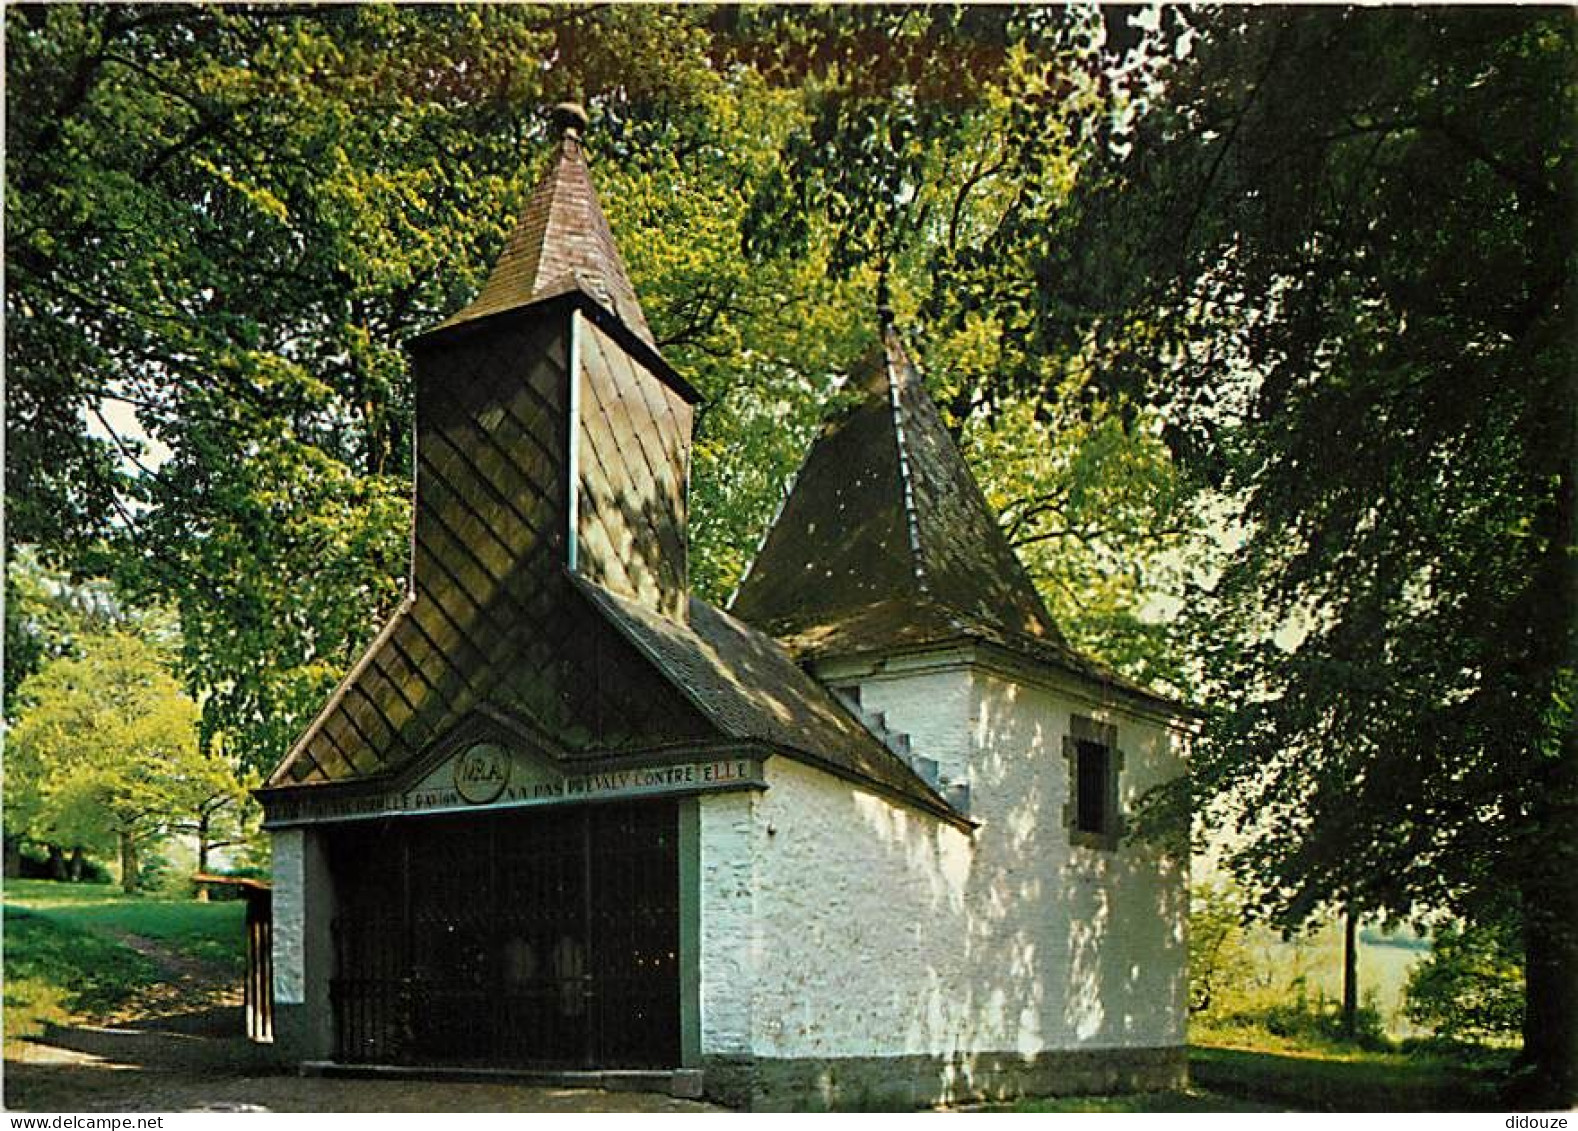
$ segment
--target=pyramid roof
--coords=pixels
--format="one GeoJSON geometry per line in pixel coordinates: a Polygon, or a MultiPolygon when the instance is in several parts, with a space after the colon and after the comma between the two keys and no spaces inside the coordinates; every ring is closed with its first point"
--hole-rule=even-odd
{"type": "Polygon", "coordinates": [[[567,104],[556,109],[555,120],[562,132],[546,173],[537,186],[477,298],[439,326],[443,329],[573,291],[583,292],[616,317],[649,347],[657,348],[591,179],[581,141],[586,114],[578,107],[567,104]]]}
{"type": "Polygon", "coordinates": [[[829,422],[813,445],[776,520],[730,605],[732,613],[784,639],[801,655],[875,651],[970,633],[1020,637],[1062,649],[1067,645],[1000,527],[930,396],[895,327],[887,325],[877,350],[856,371],[860,400],[849,412],[829,422]]]}

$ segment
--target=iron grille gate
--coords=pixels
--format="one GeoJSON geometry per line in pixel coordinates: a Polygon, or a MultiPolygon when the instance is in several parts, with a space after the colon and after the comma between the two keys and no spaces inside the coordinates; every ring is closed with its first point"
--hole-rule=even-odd
{"type": "Polygon", "coordinates": [[[678,888],[677,807],[673,802],[643,803],[382,821],[337,830],[329,845],[338,905],[334,928],[337,972],[331,982],[339,1060],[349,1063],[582,1067],[672,1067],[679,1064],[678,888]]]}

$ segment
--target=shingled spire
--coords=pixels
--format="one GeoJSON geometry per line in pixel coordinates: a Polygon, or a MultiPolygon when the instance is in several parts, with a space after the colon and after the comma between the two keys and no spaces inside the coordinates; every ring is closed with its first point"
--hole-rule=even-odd
{"type": "Polygon", "coordinates": [[[876,651],[968,635],[1012,636],[1062,646],[1062,637],[999,526],[925,388],[886,310],[881,343],[858,371],[863,400],[847,414],[828,423],[810,451],[791,492],[734,599],[730,611],[776,635],[802,656],[876,651]]]}
{"type": "Polygon", "coordinates": [[[588,120],[584,109],[575,103],[563,103],[555,108],[551,117],[560,139],[544,175],[476,300],[442,324],[446,327],[536,302],[573,290],[581,290],[614,315],[649,346],[656,346],[592,183],[580,141],[588,120]]]}

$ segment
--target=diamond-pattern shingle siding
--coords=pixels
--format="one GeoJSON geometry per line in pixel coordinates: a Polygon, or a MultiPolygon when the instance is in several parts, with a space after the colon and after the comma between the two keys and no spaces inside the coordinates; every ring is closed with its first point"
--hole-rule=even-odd
{"type": "Polygon", "coordinates": [[[481,706],[517,717],[548,734],[569,756],[604,755],[681,741],[704,742],[718,738],[717,730],[570,586],[564,568],[568,522],[566,463],[570,308],[561,304],[537,319],[489,327],[418,355],[418,454],[412,594],[271,780],[272,785],[365,779],[405,766],[481,706]]]}
{"type": "Polygon", "coordinates": [[[694,394],[658,355],[588,177],[578,140],[567,135],[481,295],[456,317],[414,341],[418,431],[411,593],[263,789],[262,795],[317,784],[378,783],[437,756],[484,725],[533,736],[547,756],[566,761],[686,757],[715,744],[755,744],[857,779],[955,820],[946,803],[769,638],[688,596],[686,500],[694,394]]]}
{"type": "Polygon", "coordinates": [[[578,457],[577,569],[596,582],[681,620],[687,615],[687,486],[692,408],[679,394],[651,375],[597,327],[586,324],[580,336],[581,372],[578,457]]]}

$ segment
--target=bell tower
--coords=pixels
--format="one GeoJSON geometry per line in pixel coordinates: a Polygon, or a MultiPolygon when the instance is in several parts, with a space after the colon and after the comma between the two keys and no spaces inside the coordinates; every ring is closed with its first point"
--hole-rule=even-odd
{"type": "Polygon", "coordinates": [[[545,572],[567,568],[677,620],[685,619],[687,592],[687,492],[694,391],[662,360],[594,190],[582,146],[586,114],[577,104],[562,104],[552,114],[560,136],[548,168],[475,301],[416,341],[417,453],[415,588],[437,595],[458,580],[472,612],[485,607],[511,573],[524,571],[535,579],[534,591],[548,588],[545,572]]]}

